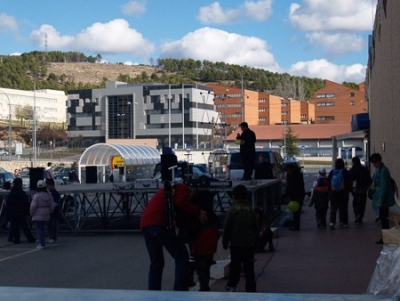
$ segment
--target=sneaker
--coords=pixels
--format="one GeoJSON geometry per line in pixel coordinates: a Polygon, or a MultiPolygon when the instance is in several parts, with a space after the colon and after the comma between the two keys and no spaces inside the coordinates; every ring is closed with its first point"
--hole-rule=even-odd
{"type": "Polygon", "coordinates": [[[225,289],[226,291],[231,292],[235,292],[236,288],[237,287],[231,287],[227,285],[226,284],[225,289]]]}
{"type": "Polygon", "coordinates": [[[57,241],[53,239],[49,239],[51,240],[47,241],[48,244],[53,244],[57,242],[57,241]]]}
{"type": "Polygon", "coordinates": [[[39,250],[41,249],[44,249],[45,247],[46,246],[39,245],[35,248],[39,250]]]}
{"type": "Polygon", "coordinates": [[[329,225],[331,230],[334,230],[335,229],[335,225],[333,223],[329,223],[331,224],[329,225]]]}

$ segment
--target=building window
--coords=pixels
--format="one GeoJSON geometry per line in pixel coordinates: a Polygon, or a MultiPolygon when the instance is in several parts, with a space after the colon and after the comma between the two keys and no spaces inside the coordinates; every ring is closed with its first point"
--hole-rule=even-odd
{"type": "Polygon", "coordinates": [[[281,115],[288,115],[288,112],[287,111],[283,111],[282,110],[281,115]]]}
{"type": "Polygon", "coordinates": [[[330,120],[334,120],[336,118],[333,116],[319,116],[318,115],[317,120],[322,121],[330,120]]]}
{"type": "Polygon", "coordinates": [[[262,121],[266,121],[266,118],[265,117],[261,117],[257,120],[262,121]]]}
{"type": "Polygon", "coordinates": [[[264,97],[263,99],[259,99],[259,103],[265,103],[266,101],[266,100],[264,97]]]}
{"type": "Polygon", "coordinates": [[[259,108],[259,110],[257,111],[262,112],[266,112],[266,108],[259,108]]]}
{"type": "Polygon", "coordinates": [[[319,102],[318,101],[317,106],[335,106],[335,103],[333,102],[319,102]]]}
{"type": "Polygon", "coordinates": [[[306,114],[303,114],[302,113],[301,118],[305,119],[303,118],[306,118],[306,114]]]}
{"type": "Polygon", "coordinates": [[[355,101],[350,101],[350,106],[354,106],[355,105],[355,101]]]}
{"type": "Polygon", "coordinates": [[[317,98],[334,98],[335,96],[335,94],[333,93],[327,93],[325,94],[317,94],[317,98]]]}
{"type": "Polygon", "coordinates": [[[351,92],[350,95],[350,97],[355,97],[355,93],[353,92],[351,92]]]}
{"type": "Polygon", "coordinates": [[[288,105],[288,103],[282,103],[281,106],[283,107],[287,107],[288,105]]]}

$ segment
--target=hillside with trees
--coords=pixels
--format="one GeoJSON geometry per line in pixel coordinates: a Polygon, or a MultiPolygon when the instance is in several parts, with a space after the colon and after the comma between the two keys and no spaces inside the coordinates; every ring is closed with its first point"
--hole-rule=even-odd
{"type": "MultiPolygon", "coordinates": [[[[70,90],[100,88],[105,86],[105,82],[116,80],[131,83],[156,82],[168,84],[197,83],[203,83],[214,82],[228,86],[241,87],[243,82],[244,89],[269,93],[283,97],[290,97],[295,99],[304,100],[311,98],[314,91],[323,87],[325,83],[323,79],[293,76],[286,73],[278,73],[246,66],[233,65],[220,62],[203,61],[190,59],[159,59],[156,66],[127,66],[120,63],[114,64],[100,63],[102,59],[100,53],[95,57],[85,55],[79,52],[65,52],[55,51],[47,52],[36,51],[16,56],[0,56],[0,87],[25,90],[33,90],[33,79],[37,79],[37,89],[49,89],[62,90],[66,92],[70,90]]],[[[352,86],[358,86],[353,83],[345,83],[352,86]]]]}

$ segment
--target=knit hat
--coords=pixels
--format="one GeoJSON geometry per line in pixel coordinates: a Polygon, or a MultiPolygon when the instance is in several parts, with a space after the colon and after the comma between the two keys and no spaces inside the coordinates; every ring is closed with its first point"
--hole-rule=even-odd
{"type": "Polygon", "coordinates": [[[326,171],[325,167],[321,167],[319,171],[319,174],[322,175],[326,175],[326,171]]]}

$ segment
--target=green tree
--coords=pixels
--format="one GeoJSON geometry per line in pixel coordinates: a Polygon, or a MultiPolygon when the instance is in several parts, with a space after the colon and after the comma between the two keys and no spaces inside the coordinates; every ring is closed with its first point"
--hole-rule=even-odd
{"type": "Polygon", "coordinates": [[[300,155],[300,149],[297,145],[298,140],[298,136],[294,134],[294,132],[291,126],[287,124],[286,129],[286,130],[283,136],[283,143],[284,147],[286,144],[286,149],[284,150],[285,156],[291,157],[300,155]]]}

